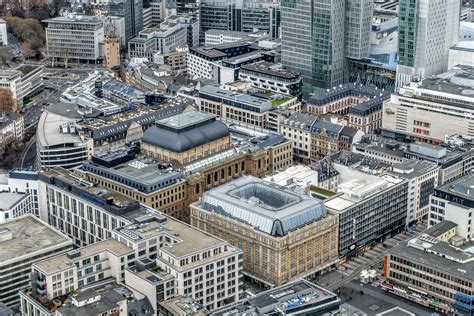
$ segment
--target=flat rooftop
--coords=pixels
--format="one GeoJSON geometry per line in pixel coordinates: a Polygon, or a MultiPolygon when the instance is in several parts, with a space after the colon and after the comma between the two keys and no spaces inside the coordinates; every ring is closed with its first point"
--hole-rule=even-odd
{"type": "Polygon", "coordinates": [[[334,302],[336,311],[340,302],[337,295],[306,280],[299,280],[258,294],[254,297],[242,300],[236,303],[228,305],[213,311],[209,314],[214,316],[239,315],[261,315],[286,314],[290,315],[294,312],[300,311],[306,307],[308,309],[317,307],[320,304],[328,304],[328,301],[334,302]]]}
{"type": "Polygon", "coordinates": [[[136,223],[117,229],[116,232],[130,240],[137,242],[158,236],[167,235],[173,240],[178,241],[170,245],[159,248],[177,257],[181,257],[226,243],[226,242],[205,232],[191,226],[185,223],[165,215],[157,211],[153,212],[136,219],[136,223]]]}
{"type": "Polygon", "coordinates": [[[203,316],[208,315],[208,311],[201,306],[201,305],[191,298],[189,297],[178,296],[158,303],[168,311],[172,313],[172,315],[184,315],[203,316]]]}
{"type": "Polygon", "coordinates": [[[256,229],[271,235],[282,236],[295,229],[326,217],[326,210],[323,203],[319,200],[275,184],[252,176],[245,176],[205,192],[201,200],[201,207],[208,211],[216,212],[245,223],[252,226],[256,229]]]}
{"type": "Polygon", "coordinates": [[[325,201],[325,206],[336,211],[343,211],[348,208],[388,189],[406,180],[387,174],[379,176],[372,175],[358,170],[351,167],[338,164],[334,164],[333,167],[339,172],[341,179],[336,191],[341,194],[333,198],[325,201]]]}
{"type": "Polygon", "coordinates": [[[214,118],[213,116],[202,112],[194,111],[188,111],[159,120],[156,122],[157,124],[175,129],[181,129],[195,125],[200,123],[205,122],[214,118]]]}
{"type": "Polygon", "coordinates": [[[440,187],[436,188],[437,191],[444,192],[450,194],[450,195],[459,197],[470,201],[474,201],[474,174],[471,173],[460,178],[452,181],[440,187]]]}
{"type": "Polygon", "coordinates": [[[82,247],[80,249],[74,250],[68,253],[75,252],[80,252],[79,256],[72,258],[66,254],[65,254],[51,258],[35,263],[36,268],[37,267],[47,274],[54,273],[57,271],[70,267],[71,262],[79,261],[83,258],[87,258],[95,254],[100,253],[104,251],[108,251],[118,256],[121,256],[135,251],[131,248],[130,248],[124,244],[114,239],[106,239],[108,240],[101,241],[88,246],[82,247]]]}
{"type": "Polygon", "coordinates": [[[424,234],[388,250],[388,252],[404,258],[405,259],[410,261],[419,263],[426,267],[430,267],[436,270],[446,272],[451,275],[455,275],[464,279],[474,280],[474,255],[463,251],[450,245],[445,242],[437,240],[430,236],[424,234]]]}
{"type": "Polygon", "coordinates": [[[437,238],[442,235],[454,228],[458,226],[457,224],[450,221],[444,220],[432,227],[431,227],[423,232],[435,238],[437,238]]]}
{"type": "Polygon", "coordinates": [[[240,69],[245,70],[257,72],[269,75],[283,78],[288,79],[295,79],[299,78],[300,74],[301,73],[286,68],[281,64],[275,64],[267,62],[262,61],[256,63],[244,65],[240,69]]]}
{"type": "Polygon", "coordinates": [[[412,179],[421,176],[438,168],[438,166],[432,162],[420,160],[412,159],[406,159],[400,163],[396,163],[392,165],[392,170],[395,175],[408,179],[412,179]]]}
{"type": "Polygon", "coordinates": [[[24,255],[28,255],[39,252],[43,253],[48,252],[48,248],[57,247],[62,244],[66,245],[68,244],[72,246],[72,242],[68,237],[53,229],[45,223],[30,215],[11,220],[0,224],[0,230],[9,230],[13,234],[11,239],[0,242],[0,265],[11,260],[15,260],[24,255]]]}
{"type": "Polygon", "coordinates": [[[23,193],[7,192],[0,192],[0,211],[5,210],[5,211],[10,209],[20,201],[25,198],[28,195],[23,193]]]}

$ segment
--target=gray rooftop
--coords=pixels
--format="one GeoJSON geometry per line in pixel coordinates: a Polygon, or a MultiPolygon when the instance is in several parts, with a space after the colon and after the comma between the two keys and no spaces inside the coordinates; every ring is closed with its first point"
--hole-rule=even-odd
{"type": "Polygon", "coordinates": [[[143,138],[143,143],[150,144],[157,147],[174,152],[184,152],[219,139],[229,136],[229,130],[225,124],[217,120],[212,116],[201,112],[191,111],[176,115],[156,122],[156,125],[149,128],[145,131],[143,138]]]}
{"type": "Polygon", "coordinates": [[[424,231],[424,233],[429,235],[435,238],[437,238],[442,235],[449,231],[458,226],[457,224],[450,221],[444,220],[432,227],[424,231]]]}
{"type": "Polygon", "coordinates": [[[465,199],[469,201],[474,201],[474,174],[469,174],[465,176],[450,182],[436,189],[438,191],[447,193],[453,196],[456,196],[460,198],[465,199]]]}
{"type": "Polygon", "coordinates": [[[23,193],[7,192],[0,192],[0,211],[5,210],[9,210],[19,202],[27,196],[27,195],[23,193]]]}
{"type": "Polygon", "coordinates": [[[203,196],[201,202],[201,207],[209,211],[216,212],[243,222],[254,227],[261,231],[274,236],[282,236],[293,230],[323,218],[326,216],[326,210],[324,204],[319,200],[306,195],[294,192],[286,188],[270,182],[266,182],[258,178],[246,176],[225,184],[206,192],[203,196]]]}
{"type": "Polygon", "coordinates": [[[420,160],[412,159],[406,159],[401,162],[393,164],[392,167],[392,172],[397,175],[404,178],[411,179],[421,176],[438,168],[438,166],[432,162],[420,160]]]}
{"type": "Polygon", "coordinates": [[[300,314],[306,308],[315,315],[321,315],[316,312],[318,305],[325,306],[322,308],[327,309],[330,302],[334,305],[335,310],[338,310],[339,300],[337,295],[306,280],[299,280],[263,292],[255,296],[223,307],[213,311],[210,315],[216,316],[237,315],[287,315],[300,314]]]}
{"type": "Polygon", "coordinates": [[[431,267],[438,271],[443,271],[451,275],[454,275],[466,279],[474,280],[474,255],[463,251],[448,244],[448,243],[434,239],[424,238],[423,235],[411,240],[407,243],[402,243],[387,251],[402,257],[407,260],[419,263],[426,267],[431,267]],[[428,250],[426,251],[422,250],[423,248],[428,250]]]}
{"type": "Polygon", "coordinates": [[[36,252],[44,253],[48,251],[48,248],[56,248],[67,244],[72,245],[72,241],[66,236],[51,228],[45,223],[30,215],[11,220],[0,224],[0,229],[9,230],[13,233],[12,239],[0,242],[0,265],[9,261],[18,259],[24,255],[30,255],[36,252]]]}
{"type": "Polygon", "coordinates": [[[261,112],[268,111],[272,109],[272,104],[270,100],[246,94],[231,91],[223,89],[210,85],[206,85],[199,91],[199,95],[205,98],[207,95],[218,98],[228,100],[239,103],[242,105],[252,107],[250,108],[245,108],[248,110],[252,110],[256,112],[261,112]]]}

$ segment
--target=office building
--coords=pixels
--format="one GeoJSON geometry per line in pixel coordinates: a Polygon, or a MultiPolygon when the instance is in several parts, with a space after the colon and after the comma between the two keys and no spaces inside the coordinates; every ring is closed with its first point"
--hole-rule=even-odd
{"type": "Polygon", "coordinates": [[[427,0],[412,1],[408,0],[401,0],[399,3],[399,26],[397,74],[396,91],[401,88],[415,78],[421,79],[447,71],[449,48],[455,44],[458,39],[460,16],[460,1],[454,0],[439,0],[435,1],[427,0]]]}
{"type": "Polygon", "coordinates": [[[243,257],[244,275],[256,281],[270,286],[283,284],[297,278],[319,274],[335,268],[338,257],[338,217],[326,211],[324,204],[319,200],[249,175],[217,187],[204,193],[200,201],[191,205],[191,224],[196,227],[226,240],[234,246],[242,249],[243,257]]]}
{"type": "Polygon", "coordinates": [[[407,179],[408,183],[408,200],[407,219],[406,224],[408,225],[427,219],[430,206],[430,196],[438,185],[439,173],[440,167],[432,162],[426,161],[404,159],[403,161],[392,165],[391,169],[393,174],[399,177],[407,179]]]}
{"type": "Polygon", "coordinates": [[[39,218],[38,193],[38,171],[19,169],[13,169],[8,173],[8,177],[4,183],[0,183],[0,202],[3,206],[0,207],[0,222],[10,219],[30,214],[39,218]]]}
{"type": "Polygon", "coordinates": [[[158,309],[161,314],[165,316],[185,316],[191,314],[195,316],[203,316],[208,315],[208,311],[204,308],[197,302],[191,298],[187,297],[181,297],[179,296],[160,302],[158,306],[158,309]]]}
{"type": "Polygon", "coordinates": [[[327,209],[339,215],[339,255],[343,258],[352,256],[365,251],[370,246],[404,229],[407,215],[408,193],[408,184],[406,180],[386,173],[375,175],[361,171],[365,168],[360,165],[346,167],[345,163],[351,163],[349,159],[341,157],[333,162],[332,167],[340,174],[340,183],[335,192],[326,192],[327,198],[324,202],[327,209]]]}
{"type": "Polygon", "coordinates": [[[12,94],[13,99],[17,101],[17,103],[22,104],[23,99],[31,96],[39,92],[43,87],[43,66],[31,64],[23,64],[19,66],[11,69],[0,71],[0,85],[1,87],[9,90],[12,94]]]}
{"type": "Polygon", "coordinates": [[[384,135],[393,138],[397,137],[436,144],[440,144],[447,137],[454,134],[464,135],[470,137],[474,136],[474,122],[472,118],[472,106],[474,102],[474,96],[468,92],[474,87],[474,69],[468,68],[463,70],[453,70],[444,74],[411,83],[400,88],[398,93],[392,94],[391,99],[386,101],[383,106],[382,129],[384,135]]]}
{"type": "Polygon", "coordinates": [[[20,301],[18,292],[30,287],[32,279],[30,277],[31,265],[36,262],[68,251],[72,249],[72,240],[57,230],[49,226],[44,222],[30,215],[26,215],[0,223],[0,301],[10,307],[17,305],[20,301]]]}
{"type": "Polygon", "coordinates": [[[472,191],[472,187],[474,184],[474,177],[471,173],[460,178],[447,183],[435,189],[431,196],[428,220],[428,227],[432,227],[445,220],[457,224],[457,235],[467,241],[472,241],[474,238],[474,219],[473,215],[474,203],[474,194],[472,191]]]}
{"type": "Polygon", "coordinates": [[[239,77],[240,80],[250,82],[255,87],[272,91],[278,93],[287,94],[295,96],[301,101],[303,84],[301,74],[298,72],[287,69],[282,64],[274,64],[263,61],[255,63],[248,64],[240,66],[239,77]]]}
{"type": "Polygon", "coordinates": [[[9,192],[4,192],[0,191],[0,223],[15,218],[30,214],[34,215],[34,202],[32,196],[28,194],[23,193],[9,192]]]}
{"type": "Polygon", "coordinates": [[[289,68],[301,72],[305,86],[306,92],[312,92],[313,87],[326,89],[342,84],[346,81],[345,76],[346,58],[357,59],[367,58],[368,53],[372,14],[372,1],[368,0],[360,1],[352,1],[338,0],[329,2],[320,0],[314,1],[296,0],[298,1],[282,2],[282,63],[289,68]]]}
{"type": "Polygon", "coordinates": [[[258,294],[253,297],[242,300],[237,303],[215,310],[210,313],[211,316],[250,315],[273,315],[278,316],[298,314],[323,315],[327,314],[338,313],[339,311],[340,300],[337,295],[306,280],[300,280],[274,288],[258,294]]]}
{"type": "Polygon", "coordinates": [[[390,98],[390,92],[381,90],[376,87],[350,83],[313,94],[308,100],[307,111],[318,116],[330,113],[334,113],[340,115],[347,116],[347,126],[356,128],[366,133],[373,133],[381,128],[382,120],[382,106],[384,101],[390,98]]]}
{"type": "Polygon", "coordinates": [[[46,51],[47,55],[51,60],[53,65],[58,64],[67,66],[68,63],[102,63],[103,59],[103,50],[101,47],[104,41],[104,23],[101,18],[93,16],[72,15],[70,16],[60,17],[49,19],[42,21],[48,25],[45,30],[46,34],[46,51]]]}
{"type": "Polygon", "coordinates": [[[37,139],[36,144],[37,155],[36,160],[36,164],[42,169],[57,167],[72,168],[78,166],[84,161],[88,159],[87,140],[76,132],[75,121],[83,116],[75,111],[67,111],[71,106],[63,106],[63,104],[51,105],[43,111],[39,120],[36,135],[37,139]]]}
{"type": "Polygon", "coordinates": [[[143,0],[112,0],[108,4],[110,15],[116,16],[124,18],[125,30],[125,38],[127,42],[134,37],[138,35],[139,32],[143,30],[143,0]]]}
{"type": "Polygon", "coordinates": [[[200,88],[196,101],[199,111],[215,115],[222,118],[222,120],[239,123],[250,126],[254,126],[261,129],[265,129],[275,131],[279,131],[287,111],[300,111],[301,104],[296,97],[274,93],[270,93],[266,95],[263,93],[245,93],[232,91],[208,85],[200,88]]]}
{"type": "Polygon", "coordinates": [[[384,259],[384,274],[388,281],[381,285],[385,290],[412,301],[437,311],[443,314],[472,315],[474,309],[473,304],[474,298],[472,294],[474,290],[474,255],[451,245],[446,240],[445,235],[452,235],[452,225],[447,222],[443,222],[442,226],[436,226],[436,230],[430,230],[423,234],[400,244],[388,250],[384,259]]]}
{"type": "Polygon", "coordinates": [[[252,0],[248,1],[226,0],[202,0],[200,4],[199,13],[202,32],[206,32],[213,29],[221,30],[245,32],[251,32],[255,29],[266,32],[271,39],[279,38],[280,29],[280,5],[278,1],[270,0],[252,0]]]}

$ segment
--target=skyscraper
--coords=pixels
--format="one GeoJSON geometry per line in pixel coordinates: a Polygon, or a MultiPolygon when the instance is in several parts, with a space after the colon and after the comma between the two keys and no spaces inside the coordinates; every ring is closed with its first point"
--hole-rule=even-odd
{"type": "Polygon", "coordinates": [[[396,90],[410,81],[414,77],[424,78],[432,75],[439,74],[447,70],[449,48],[456,43],[459,31],[460,15],[460,0],[400,0],[399,5],[399,40],[397,74],[396,90]]]}
{"type": "Polygon", "coordinates": [[[282,61],[285,66],[301,72],[305,83],[306,93],[314,88],[329,88],[344,83],[346,77],[345,72],[346,58],[359,59],[366,58],[368,54],[372,12],[372,0],[353,1],[349,0],[282,0],[281,5],[282,61]]]}
{"type": "Polygon", "coordinates": [[[124,17],[125,23],[125,36],[127,41],[136,36],[143,28],[143,0],[111,0],[109,3],[109,10],[111,15],[116,16],[124,17]]]}
{"type": "Polygon", "coordinates": [[[200,20],[202,32],[205,32],[211,29],[227,30],[249,32],[256,28],[262,31],[266,31],[270,38],[277,38],[279,34],[280,20],[280,6],[277,0],[201,0],[200,9],[200,20]]]}

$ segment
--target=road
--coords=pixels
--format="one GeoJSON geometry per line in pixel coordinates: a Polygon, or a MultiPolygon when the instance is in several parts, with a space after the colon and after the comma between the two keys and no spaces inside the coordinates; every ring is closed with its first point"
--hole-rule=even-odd
{"type": "Polygon", "coordinates": [[[26,145],[20,159],[20,168],[27,169],[32,168],[34,169],[35,162],[36,156],[36,136],[33,136],[26,145]]]}

